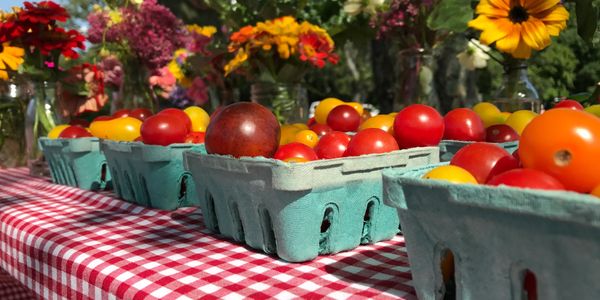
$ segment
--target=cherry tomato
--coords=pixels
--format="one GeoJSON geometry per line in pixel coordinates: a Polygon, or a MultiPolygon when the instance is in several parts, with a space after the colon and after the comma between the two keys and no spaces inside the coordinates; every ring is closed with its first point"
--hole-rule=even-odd
{"type": "Polygon", "coordinates": [[[143,138],[140,136],[138,137],[135,139],[134,138],[134,142],[142,142],[143,144],[143,138]]]}
{"type": "Polygon", "coordinates": [[[343,157],[351,138],[346,134],[342,132],[334,131],[321,137],[318,142],[314,149],[317,155],[321,159],[329,159],[343,157]]]}
{"type": "Polygon", "coordinates": [[[308,161],[317,160],[318,158],[314,150],[311,148],[301,143],[293,142],[295,143],[290,143],[279,147],[276,152],[274,156],[275,159],[286,161],[292,160],[296,162],[304,161],[304,160],[308,161]],[[302,160],[296,160],[300,158],[302,160]]]}
{"type": "Polygon", "coordinates": [[[479,183],[485,183],[494,176],[501,173],[518,167],[518,161],[509,153],[501,147],[495,144],[479,142],[470,144],[460,149],[451,160],[450,164],[464,168],[476,178],[479,183]]]}
{"type": "Polygon", "coordinates": [[[73,138],[92,137],[92,136],[86,129],[79,126],[70,126],[61,131],[61,132],[58,137],[61,138],[71,139],[73,138]]]}
{"type": "Polygon", "coordinates": [[[504,185],[515,187],[535,189],[554,190],[564,190],[565,188],[562,183],[552,176],[540,171],[532,169],[525,169],[517,168],[499,174],[490,179],[487,184],[495,186],[504,185]]]}
{"type": "Polygon", "coordinates": [[[322,124],[326,124],[327,118],[330,111],[334,109],[336,106],[344,104],[344,102],[336,98],[328,98],[321,100],[317,106],[315,108],[315,115],[314,117],[317,123],[322,124]]]}
{"type": "MultiPolygon", "coordinates": [[[[140,129],[142,125],[142,121],[132,117],[121,117],[115,119],[103,122],[99,122],[102,131],[106,134],[105,138],[116,141],[132,141],[140,136],[140,129]]],[[[90,130],[93,128],[91,124],[90,130]]]]}
{"type": "Polygon", "coordinates": [[[122,117],[128,117],[130,113],[130,110],[128,109],[123,109],[116,111],[113,115],[113,117],[117,118],[122,117]]]}
{"type": "Polygon", "coordinates": [[[190,118],[192,126],[192,131],[200,132],[204,132],[207,128],[210,121],[210,117],[206,111],[200,107],[196,106],[191,106],[184,109],[183,112],[190,118]]]}
{"type": "Polygon", "coordinates": [[[356,110],[352,106],[346,105],[340,105],[331,110],[327,118],[327,125],[335,131],[340,131],[345,132],[356,131],[359,126],[361,121],[361,117],[356,110]]]}
{"type": "Polygon", "coordinates": [[[399,150],[399,148],[393,136],[380,129],[374,128],[369,128],[359,132],[351,138],[344,156],[358,156],[367,154],[384,153],[399,150]]]}
{"type": "Polygon", "coordinates": [[[159,114],[152,116],[145,120],[141,127],[141,133],[144,143],[148,144],[165,146],[176,143],[181,143],[185,142],[186,137],[189,132],[189,124],[186,123],[183,118],[177,117],[173,114],[166,113],[166,114],[159,113],[159,114]]]}
{"type": "Polygon", "coordinates": [[[396,139],[400,148],[402,149],[414,147],[437,146],[440,142],[444,133],[444,121],[441,115],[432,107],[420,104],[413,104],[403,109],[396,115],[393,128],[396,139]]]}
{"type": "Polygon", "coordinates": [[[600,185],[599,185],[595,187],[590,194],[592,195],[600,198],[600,185]]]}
{"type": "Polygon", "coordinates": [[[65,129],[71,126],[72,125],[58,125],[52,129],[48,134],[47,137],[50,139],[54,139],[58,138],[61,132],[65,129]]]}
{"type": "Polygon", "coordinates": [[[309,118],[306,124],[309,128],[316,123],[316,121],[314,117],[310,117],[312,118],[309,118]]]}
{"type": "Polygon", "coordinates": [[[482,102],[473,106],[473,110],[481,119],[485,127],[487,127],[498,124],[502,124],[504,122],[504,118],[502,117],[501,112],[494,104],[487,102],[482,102]]]}
{"type": "Polygon", "coordinates": [[[464,169],[460,167],[451,165],[446,165],[444,166],[440,166],[433,169],[427,173],[422,177],[425,179],[430,179],[443,180],[448,181],[454,183],[465,183],[476,184],[478,183],[474,176],[464,169]]]}
{"type": "Polygon", "coordinates": [[[589,106],[584,109],[585,111],[598,117],[600,117],[600,104],[596,104],[589,106]]]}
{"type": "Polygon", "coordinates": [[[361,116],[362,116],[364,112],[364,108],[361,103],[357,102],[346,102],[345,105],[348,105],[352,107],[356,110],[360,117],[361,116]]]}
{"type": "Polygon", "coordinates": [[[105,121],[112,120],[118,117],[110,116],[99,116],[95,118],[94,118],[92,122],[92,123],[98,121],[105,121]]]}
{"type": "Polygon", "coordinates": [[[158,114],[167,115],[171,115],[185,123],[188,129],[188,132],[194,131],[192,126],[192,122],[190,118],[186,113],[181,110],[174,108],[168,108],[159,112],[158,114]]]}
{"type": "Polygon", "coordinates": [[[83,119],[79,119],[78,118],[70,120],[69,125],[75,126],[79,126],[85,128],[89,127],[90,123],[89,121],[83,119]]]}
{"type": "Polygon", "coordinates": [[[584,193],[588,193],[600,183],[600,174],[599,170],[600,162],[600,119],[583,111],[560,108],[549,110],[532,121],[525,129],[521,137],[519,148],[519,154],[524,167],[536,169],[553,176],[563,183],[567,189],[584,193]]]}
{"type": "Polygon", "coordinates": [[[295,141],[295,137],[298,132],[302,130],[299,128],[290,124],[286,124],[281,126],[281,131],[280,136],[279,145],[284,145],[295,141]]]}
{"type": "Polygon", "coordinates": [[[368,128],[378,128],[383,130],[393,135],[393,131],[394,117],[390,115],[378,115],[368,119],[361,124],[359,128],[359,131],[368,128]]]}
{"type": "Polygon", "coordinates": [[[186,143],[201,144],[205,142],[205,132],[191,132],[187,134],[187,135],[184,142],[186,143]]]}
{"type": "Polygon", "coordinates": [[[473,111],[466,108],[457,108],[448,112],[444,118],[444,134],[443,138],[447,140],[472,141],[484,141],[486,132],[482,119],[473,111]]]}
{"type": "Polygon", "coordinates": [[[500,125],[495,125],[491,126],[486,129],[486,141],[493,143],[501,143],[513,141],[518,141],[519,137],[518,133],[511,127],[507,125],[503,124],[498,124],[500,125]]]}
{"type": "Polygon", "coordinates": [[[214,119],[218,113],[219,113],[226,107],[224,106],[219,106],[211,113],[210,118],[210,119],[214,119]]]}
{"type": "Polygon", "coordinates": [[[519,167],[522,167],[522,165],[519,155],[519,150],[517,147],[517,149],[513,151],[512,156],[518,161],[519,167]]]}
{"type": "Polygon", "coordinates": [[[567,108],[575,110],[584,110],[584,109],[583,105],[579,102],[574,100],[566,99],[557,103],[553,108],[567,108]]]}
{"type": "Polygon", "coordinates": [[[328,133],[333,131],[330,127],[324,124],[322,124],[316,123],[310,127],[310,130],[314,131],[320,137],[328,133]]]}
{"type": "Polygon", "coordinates": [[[137,119],[143,121],[147,118],[153,115],[153,114],[149,109],[145,108],[139,108],[132,110],[129,114],[129,116],[137,119]]]}
{"type": "Polygon", "coordinates": [[[529,122],[539,115],[531,111],[527,110],[518,110],[520,111],[513,112],[506,120],[505,124],[511,127],[520,135],[529,122]]]}
{"type": "Polygon", "coordinates": [[[294,142],[298,142],[306,145],[312,148],[314,148],[317,143],[318,143],[319,139],[318,135],[313,131],[311,130],[301,130],[296,133],[294,138],[294,142]]]}

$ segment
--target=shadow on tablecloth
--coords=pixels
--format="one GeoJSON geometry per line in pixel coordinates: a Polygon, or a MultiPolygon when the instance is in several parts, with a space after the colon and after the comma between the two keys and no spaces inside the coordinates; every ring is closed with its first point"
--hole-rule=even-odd
{"type": "Polygon", "coordinates": [[[0,268],[0,299],[7,300],[24,300],[37,299],[32,292],[15,278],[11,276],[8,272],[0,268]]]}

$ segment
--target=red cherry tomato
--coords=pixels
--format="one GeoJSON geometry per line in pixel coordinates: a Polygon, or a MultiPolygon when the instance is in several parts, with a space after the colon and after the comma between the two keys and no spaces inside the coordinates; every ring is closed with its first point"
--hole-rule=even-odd
{"type": "Polygon", "coordinates": [[[377,153],[384,153],[399,150],[399,148],[393,136],[383,130],[376,128],[368,128],[359,132],[351,138],[344,156],[356,156],[377,153]]]}
{"type": "Polygon", "coordinates": [[[176,143],[184,143],[190,127],[181,119],[169,114],[158,114],[153,116],[152,116],[145,120],[141,127],[141,135],[144,143],[154,145],[161,145],[165,146],[176,143]]]}
{"type": "Polygon", "coordinates": [[[180,120],[186,124],[187,124],[188,132],[192,132],[192,124],[191,120],[187,114],[181,110],[174,108],[168,108],[159,112],[158,114],[166,115],[170,115],[175,117],[180,120]]]}
{"type": "Polygon", "coordinates": [[[317,155],[321,159],[329,159],[343,157],[351,138],[343,132],[333,131],[321,137],[318,142],[314,149],[317,155]]]}
{"type": "Polygon", "coordinates": [[[117,118],[122,117],[128,117],[130,112],[130,110],[128,109],[123,109],[116,111],[113,115],[113,117],[117,118]]]}
{"type": "Polygon", "coordinates": [[[444,120],[440,114],[432,107],[420,104],[413,104],[400,111],[396,116],[394,122],[394,133],[399,147],[402,149],[414,147],[435,146],[439,144],[444,134],[444,120]]]}
{"type": "Polygon", "coordinates": [[[69,139],[73,138],[92,137],[92,135],[85,129],[79,126],[70,126],[66,128],[59,134],[59,138],[65,138],[69,139]]]}
{"type": "Polygon", "coordinates": [[[275,159],[286,161],[290,160],[297,161],[308,161],[317,160],[318,158],[314,150],[310,147],[301,143],[293,142],[279,147],[274,156],[275,159]]]}
{"type": "Polygon", "coordinates": [[[149,109],[145,108],[140,108],[132,110],[129,114],[129,116],[140,120],[143,121],[149,117],[153,115],[151,111],[149,109]]]}
{"type": "Polygon", "coordinates": [[[201,144],[205,142],[205,132],[191,132],[189,133],[188,133],[185,139],[185,143],[201,144]]]}
{"type": "Polygon", "coordinates": [[[336,131],[348,132],[357,130],[361,122],[361,117],[356,110],[352,106],[348,105],[339,105],[329,112],[327,119],[327,125],[332,129],[336,131]]]}
{"type": "Polygon", "coordinates": [[[457,108],[448,112],[444,118],[444,126],[445,126],[443,139],[447,140],[474,141],[478,142],[485,140],[486,132],[483,122],[481,119],[473,110],[465,108],[457,108]]]}
{"type": "Polygon", "coordinates": [[[496,186],[500,185],[504,185],[523,188],[553,190],[564,190],[565,188],[562,183],[552,176],[540,171],[532,169],[522,169],[513,169],[500,174],[493,177],[487,184],[496,186]]]}
{"type": "Polygon", "coordinates": [[[324,136],[324,135],[333,131],[330,127],[324,124],[323,124],[316,123],[309,127],[309,128],[316,133],[320,137],[324,136]]]}
{"type": "Polygon", "coordinates": [[[519,153],[523,167],[540,170],[558,179],[567,189],[583,193],[588,193],[600,183],[600,118],[584,111],[560,108],[549,110],[532,120],[523,131],[519,145],[519,153]]]}
{"type": "Polygon", "coordinates": [[[567,99],[561,101],[554,106],[553,109],[556,108],[567,108],[575,110],[584,110],[584,109],[583,105],[579,102],[574,100],[567,99]]]}
{"type": "Polygon", "coordinates": [[[137,137],[135,140],[134,138],[134,142],[143,142],[143,140],[142,136],[137,137]]]}
{"type": "Polygon", "coordinates": [[[85,128],[89,127],[90,124],[91,123],[86,120],[82,119],[75,118],[77,119],[74,119],[70,120],[69,125],[75,126],[79,126],[85,128]]]}
{"type": "Polygon", "coordinates": [[[307,123],[306,123],[309,128],[313,125],[316,124],[316,121],[314,117],[312,117],[308,119],[307,123]]]}
{"type": "Polygon", "coordinates": [[[519,167],[522,167],[521,161],[519,155],[519,150],[517,147],[517,149],[513,151],[512,156],[518,161],[519,167]]]}
{"type": "Polygon", "coordinates": [[[98,121],[105,121],[112,120],[118,117],[112,116],[99,116],[95,118],[94,118],[92,122],[92,123],[98,121]]]}
{"type": "Polygon", "coordinates": [[[511,127],[507,125],[503,124],[493,125],[487,128],[485,136],[487,142],[496,143],[501,143],[515,141],[519,141],[519,134],[511,127]]]}
{"type": "Polygon", "coordinates": [[[496,175],[518,167],[518,161],[509,153],[505,149],[495,144],[478,142],[466,146],[460,149],[451,160],[449,164],[461,167],[471,173],[476,178],[479,183],[485,183],[491,178],[496,175]]]}

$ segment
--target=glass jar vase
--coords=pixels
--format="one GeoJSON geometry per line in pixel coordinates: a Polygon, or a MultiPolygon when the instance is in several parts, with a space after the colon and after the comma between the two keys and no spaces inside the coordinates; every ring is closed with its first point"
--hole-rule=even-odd
{"type": "Polygon", "coordinates": [[[542,104],[537,90],[531,82],[528,76],[527,69],[527,65],[526,61],[507,57],[504,76],[502,85],[497,92],[492,103],[496,105],[501,111],[512,112],[519,110],[530,110],[537,113],[540,113],[542,109],[542,104]]]}
{"type": "Polygon", "coordinates": [[[401,50],[398,54],[397,59],[397,83],[396,92],[394,98],[393,111],[398,111],[407,106],[413,104],[422,104],[431,106],[439,109],[439,100],[435,85],[434,76],[436,69],[436,62],[432,51],[424,48],[413,48],[401,50]]]}
{"type": "Polygon", "coordinates": [[[269,108],[275,115],[280,123],[287,124],[301,122],[306,122],[308,115],[308,98],[306,88],[300,83],[293,84],[262,82],[257,82],[251,85],[251,101],[258,103],[269,108]]]}

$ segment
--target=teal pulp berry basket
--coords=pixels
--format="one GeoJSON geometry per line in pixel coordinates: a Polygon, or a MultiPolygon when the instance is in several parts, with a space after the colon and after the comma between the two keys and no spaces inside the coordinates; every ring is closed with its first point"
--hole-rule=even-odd
{"type": "Polygon", "coordinates": [[[311,260],[322,254],[328,254],[352,249],[361,244],[373,243],[391,238],[398,232],[399,220],[396,210],[382,203],[381,171],[386,168],[424,165],[438,161],[439,155],[437,146],[397,151],[390,153],[298,163],[288,163],[268,158],[234,158],[230,156],[210,155],[188,152],[184,156],[185,167],[194,177],[206,227],[215,234],[240,242],[269,254],[275,254],[286,261],[299,262],[311,260]]]}
{"type": "Polygon", "coordinates": [[[447,292],[454,290],[456,299],[600,299],[600,288],[597,282],[600,275],[600,199],[587,195],[570,192],[549,191],[467,184],[451,184],[441,181],[419,179],[435,165],[413,170],[387,170],[383,172],[384,202],[398,208],[407,247],[413,280],[419,299],[444,299],[447,292]],[[450,280],[445,281],[440,267],[450,250],[454,258],[454,284],[447,288],[450,280]]]}
{"type": "Polygon", "coordinates": [[[106,165],[106,160],[99,147],[99,141],[97,138],[51,139],[43,137],[38,140],[38,143],[43,152],[49,167],[51,176],[54,183],[76,187],[89,190],[99,190],[111,188],[111,177],[106,165]]]}
{"type": "Polygon", "coordinates": [[[101,143],[101,148],[105,155],[112,175],[114,189],[118,196],[127,201],[147,207],[168,210],[173,210],[181,207],[196,206],[196,190],[190,173],[184,170],[182,160],[184,151],[205,152],[204,144],[173,144],[168,146],[148,145],[137,142],[120,142],[104,140],[101,143]]]}
{"type": "MultiPolygon", "coordinates": [[[[474,143],[475,142],[466,141],[446,140],[442,140],[439,145],[440,149],[440,161],[445,162],[450,161],[455,154],[462,148],[467,145],[474,143]]],[[[519,144],[517,140],[513,142],[495,143],[505,149],[510,153],[511,153],[517,149],[519,144]]]]}

